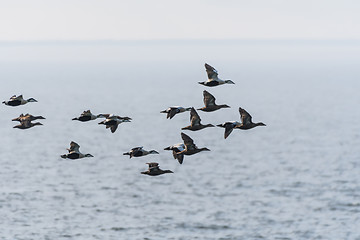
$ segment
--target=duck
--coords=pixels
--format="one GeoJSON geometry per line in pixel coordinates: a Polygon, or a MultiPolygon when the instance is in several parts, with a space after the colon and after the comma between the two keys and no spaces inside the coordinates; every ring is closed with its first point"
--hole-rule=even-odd
{"type": "Polygon", "coordinates": [[[149,165],[149,167],[147,171],[141,172],[141,174],[143,174],[151,176],[156,176],[161,175],[167,173],[173,173],[173,171],[169,170],[163,170],[159,168],[159,164],[155,162],[150,162],[152,163],[145,163],[149,165]]]}
{"type": "Polygon", "coordinates": [[[20,114],[20,116],[16,118],[12,119],[12,121],[17,121],[21,122],[27,120],[33,121],[39,119],[46,119],[42,116],[34,116],[28,113],[27,114],[23,115],[25,114],[20,114]]]}
{"type": "Polygon", "coordinates": [[[205,63],[205,66],[208,77],[208,80],[203,82],[197,82],[200,84],[205,86],[212,87],[221,85],[226,84],[236,84],[231,80],[222,80],[219,78],[218,77],[218,73],[216,69],[209,65],[210,64],[205,63]]]}
{"type": "Polygon", "coordinates": [[[186,108],[179,106],[172,106],[168,108],[167,109],[160,112],[161,113],[167,113],[167,119],[172,119],[176,114],[191,110],[191,107],[186,108]]]}
{"type": "Polygon", "coordinates": [[[160,153],[155,150],[150,150],[148,151],[143,149],[142,145],[141,147],[137,147],[133,148],[128,152],[123,153],[123,155],[129,155],[131,159],[133,157],[138,157],[145,156],[151,154],[158,154],[160,153]]]}
{"type": "Polygon", "coordinates": [[[178,155],[182,154],[187,155],[191,155],[204,151],[209,151],[211,150],[205,147],[203,148],[198,148],[194,143],[193,139],[192,139],[187,135],[185,133],[181,133],[181,136],[184,142],[185,148],[183,151],[177,153],[178,155]]]}
{"type": "Polygon", "coordinates": [[[215,111],[222,108],[229,108],[231,107],[225,104],[217,105],[215,102],[216,98],[211,94],[208,91],[204,90],[203,93],[203,99],[205,107],[197,109],[202,111],[209,112],[215,111]]]}
{"type": "Polygon", "coordinates": [[[195,131],[203,129],[209,127],[215,127],[214,125],[210,124],[202,125],[201,123],[201,119],[200,117],[194,108],[192,106],[190,113],[190,120],[191,124],[188,126],[182,128],[182,130],[188,130],[195,131]]]}
{"type": "Polygon", "coordinates": [[[71,141],[70,146],[70,148],[67,148],[68,152],[67,154],[64,154],[59,157],[63,158],[66,159],[66,158],[74,160],[83,158],[88,157],[95,157],[91,154],[83,154],[79,151],[80,145],[73,141],[71,141]]]}
{"type": "Polygon", "coordinates": [[[130,120],[133,120],[129,117],[121,117],[116,115],[108,114],[100,114],[104,117],[106,117],[107,118],[103,121],[98,123],[98,124],[102,124],[106,125],[106,128],[110,128],[110,129],[113,134],[116,130],[119,124],[123,123],[124,122],[130,122],[130,120]]]}
{"type": "Polygon", "coordinates": [[[24,100],[22,95],[16,96],[17,95],[13,95],[10,99],[9,101],[3,101],[2,103],[9,106],[16,106],[23,105],[29,102],[36,102],[38,101],[33,98],[30,98],[26,100],[25,99],[24,100]]]}
{"type": "Polygon", "coordinates": [[[225,128],[224,136],[224,140],[225,139],[230,135],[234,128],[241,125],[241,123],[237,121],[230,121],[226,122],[222,124],[216,125],[219,127],[225,128]]]}
{"type": "Polygon", "coordinates": [[[258,126],[265,126],[267,125],[262,122],[260,122],[256,123],[252,122],[252,116],[244,109],[240,107],[239,106],[239,111],[241,118],[241,124],[236,126],[235,128],[238,129],[246,130],[251,129],[258,126]]]}
{"type": "Polygon", "coordinates": [[[80,116],[81,117],[74,118],[71,120],[77,120],[83,122],[84,122],[97,119],[97,118],[106,117],[102,114],[100,114],[96,115],[92,114],[90,110],[87,110],[83,112],[80,116]]]}
{"type": "Polygon", "coordinates": [[[184,150],[185,150],[185,145],[182,143],[178,143],[180,144],[175,144],[168,147],[164,148],[164,150],[172,150],[173,156],[175,160],[176,158],[181,165],[183,162],[184,154],[176,154],[178,153],[184,150]]]}
{"type": "Polygon", "coordinates": [[[22,122],[18,125],[16,125],[12,128],[26,129],[39,125],[43,125],[42,123],[38,122],[32,123],[30,119],[26,119],[19,122],[22,122]]]}

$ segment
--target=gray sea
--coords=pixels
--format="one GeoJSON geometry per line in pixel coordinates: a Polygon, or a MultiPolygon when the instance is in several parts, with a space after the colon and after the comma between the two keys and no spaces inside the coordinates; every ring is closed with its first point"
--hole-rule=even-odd
{"type": "Polygon", "coordinates": [[[0,43],[0,101],[8,100],[12,95],[23,94],[24,98],[34,97],[39,102],[17,107],[0,106],[0,239],[57,239],[61,240],[120,239],[172,239],[241,240],[280,239],[284,240],[333,239],[360,239],[360,113],[359,109],[360,97],[360,43],[347,41],[164,41],[0,43]],[[226,103],[232,107],[209,113],[199,112],[203,123],[219,124],[228,121],[239,121],[238,107],[244,108],[252,115],[254,122],[261,121],[268,125],[246,131],[236,130],[225,140],[224,129],[216,127],[194,132],[182,131],[191,136],[198,147],[208,147],[211,151],[185,157],[182,166],[173,158],[171,152],[162,150],[167,146],[181,142],[181,127],[189,126],[189,112],[182,113],[169,120],[159,112],[173,105],[203,107],[202,91],[206,89],[214,95],[218,104],[226,103]],[[122,123],[114,134],[97,123],[102,119],[83,123],[70,120],[89,108],[94,113],[109,113],[132,117],[132,123],[122,123]],[[221,78],[233,80],[236,84],[208,88],[196,83],[206,80],[205,62],[216,68],[221,78]],[[44,125],[25,130],[12,128],[17,123],[10,121],[22,113],[45,116],[44,125]],[[82,153],[90,153],[96,157],[73,161],[60,158],[72,140],[80,144],[82,153]],[[139,174],[147,169],[146,162],[159,162],[161,169],[171,169],[174,173],[153,177],[139,174]],[[137,146],[158,150],[160,154],[130,159],[122,154],[137,146]]]}

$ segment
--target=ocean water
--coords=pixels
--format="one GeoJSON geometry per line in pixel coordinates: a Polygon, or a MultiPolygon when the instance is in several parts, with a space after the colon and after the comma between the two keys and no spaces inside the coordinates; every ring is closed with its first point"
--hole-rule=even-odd
{"type": "Polygon", "coordinates": [[[25,98],[34,97],[39,102],[17,107],[1,106],[0,111],[0,239],[152,239],[227,239],[295,239],[360,239],[360,152],[359,95],[360,83],[360,44],[345,42],[323,42],[151,41],[145,42],[2,43],[0,60],[1,102],[16,94],[23,94],[25,98]],[[227,103],[232,107],[209,113],[199,112],[202,122],[215,124],[239,119],[238,107],[243,107],[251,114],[255,122],[262,121],[268,125],[247,131],[235,130],[225,141],[223,128],[208,128],[197,132],[183,131],[193,138],[198,147],[208,147],[211,151],[185,157],[181,166],[164,147],[181,142],[181,127],[189,125],[189,112],[182,113],[169,120],[159,112],[173,105],[203,107],[202,93],[205,89],[214,95],[218,104],[227,103]],[[132,123],[122,123],[114,134],[98,124],[99,120],[84,123],[70,120],[89,108],[93,113],[112,113],[133,118],[132,123]],[[232,80],[237,84],[208,88],[196,83],[206,80],[204,62],[216,67],[221,78],[232,80]],[[10,121],[22,113],[45,116],[44,125],[25,130],[11,128],[17,123],[10,121]],[[96,157],[75,161],[60,159],[71,141],[79,142],[82,153],[90,153],[96,157]],[[160,154],[131,159],[121,154],[137,146],[158,150],[160,154]],[[171,169],[175,173],[152,177],[140,174],[151,161],[159,162],[161,169],[171,169]]]}

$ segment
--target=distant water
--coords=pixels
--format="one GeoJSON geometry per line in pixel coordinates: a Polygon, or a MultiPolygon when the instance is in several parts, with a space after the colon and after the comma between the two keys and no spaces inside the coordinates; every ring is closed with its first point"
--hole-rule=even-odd
{"type": "Polygon", "coordinates": [[[220,239],[225,240],[236,239],[305,239],[360,239],[360,180],[359,176],[360,162],[360,110],[360,80],[360,44],[313,42],[299,43],[279,42],[190,42],[172,42],[32,44],[0,44],[1,54],[0,58],[1,100],[6,100],[14,94],[23,94],[25,98],[33,97],[40,102],[17,107],[1,106],[0,129],[0,207],[1,239],[152,239],[220,239]],[[246,131],[234,130],[227,140],[223,140],[223,129],[213,128],[188,133],[199,147],[207,146],[211,151],[185,157],[183,165],[179,165],[170,152],[162,151],[164,147],[181,142],[180,128],[189,125],[189,113],[182,113],[169,120],[160,111],[172,105],[203,107],[202,92],[204,88],[213,94],[218,104],[226,103],[232,107],[209,113],[199,112],[203,123],[217,124],[231,120],[239,120],[238,106],[244,107],[253,116],[253,120],[265,122],[267,126],[246,131]],[[95,121],[83,123],[69,120],[89,108],[95,113],[111,113],[132,117],[133,121],[119,126],[117,132],[113,134],[95,121]],[[222,78],[233,80],[237,84],[210,88],[203,87],[196,82],[206,80],[204,62],[214,65],[222,78]],[[23,113],[45,116],[44,125],[25,130],[13,129],[14,123],[9,120],[23,113]],[[81,144],[80,150],[96,157],[77,161],[65,161],[58,156],[65,153],[71,140],[81,144]],[[159,162],[162,169],[171,169],[175,173],[154,177],[140,175],[150,161],[159,162]],[[158,150],[161,154],[131,159],[121,154],[136,146],[158,150]]]}

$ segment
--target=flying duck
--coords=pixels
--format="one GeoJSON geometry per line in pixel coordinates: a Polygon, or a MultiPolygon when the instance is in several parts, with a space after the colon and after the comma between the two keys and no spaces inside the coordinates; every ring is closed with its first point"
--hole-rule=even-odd
{"type": "Polygon", "coordinates": [[[216,86],[224,84],[235,84],[233,81],[229,80],[222,80],[218,78],[218,74],[215,68],[214,68],[206,63],[205,62],[205,66],[208,77],[208,80],[203,82],[197,82],[200,84],[210,87],[216,86]]]}
{"type": "Polygon", "coordinates": [[[176,158],[181,165],[183,162],[184,154],[176,154],[178,153],[184,150],[185,150],[185,145],[182,143],[178,143],[180,144],[175,144],[171,146],[164,148],[164,150],[172,150],[173,156],[175,160],[176,158]]]}
{"type": "Polygon", "coordinates": [[[188,130],[195,131],[200,130],[207,127],[215,127],[214,125],[210,124],[202,125],[201,123],[201,119],[194,108],[191,108],[190,115],[190,120],[191,124],[189,126],[181,128],[183,129],[181,130],[188,130]]]}
{"type": "Polygon", "coordinates": [[[208,91],[204,90],[203,93],[204,98],[203,99],[205,107],[196,110],[206,111],[204,112],[210,112],[223,108],[229,108],[231,107],[225,104],[217,105],[215,102],[216,98],[211,94],[208,91]]]}
{"type": "Polygon", "coordinates": [[[184,142],[185,148],[183,151],[177,153],[178,155],[181,154],[188,155],[192,155],[198,153],[202,151],[209,151],[211,150],[205,147],[203,148],[197,148],[197,147],[194,143],[192,139],[187,135],[183,133],[181,133],[181,136],[184,142]]]}
{"type": "Polygon", "coordinates": [[[241,124],[236,126],[235,128],[240,128],[238,129],[246,130],[259,126],[266,126],[265,124],[261,122],[255,123],[252,122],[252,116],[244,109],[240,107],[239,108],[239,112],[241,116],[241,124]]]}
{"type": "Polygon", "coordinates": [[[37,125],[44,125],[39,122],[32,123],[30,119],[26,119],[21,121],[20,121],[21,123],[20,124],[13,127],[13,128],[26,129],[30,128],[37,125]]]}
{"type": "Polygon", "coordinates": [[[38,101],[33,98],[30,98],[26,100],[25,99],[24,100],[22,95],[16,96],[17,95],[13,95],[10,99],[9,101],[3,101],[2,103],[9,106],[16,106],[23,105],[29,102],[36,102],[38,101]]]}
{"type": "Polygon", "coordinates": [[[80,146],[75,142],[73,140],[70,144],[70,148],[67,148],[67,149],[69,153],[61,155],[61,158],[65,158],[71,159],[73,160],[82,158],[87,157],[94,157],[93,155],[89,154],[82,154],[79,150],[80,146]]]}
{"type": "Polygon", "coordinates": [[[101,117],[107,117],[102,114],[94,115],[93,115],[90,110],[86,110],[88,111],[84,111],[80,116],[81,117],[74,118],[71,120],[77,120],[82,122],[91,121],[89,120],[94,120],[101,117]]]}
{"type": "Polygon", "coordinates": [[[33,121],[39,119],[45,119],[44,117],[40,116],[34,116],[30,114],[26,113],[28,114],[23,115],[25,114],[22,114],[18,117],[11,120],[13,121],[17,121],[21,122],[27,120],[33,121]]]}
{"type": "Polygon", "coordinates": [[[133,157],[138,157],[145,156],[149,154],[160,154],[157,151],[153,150],[147,151],[142,148],[144,147],[134,147],[136,148],[132,148],[129,152],[123,153],[123,155],[129,155],[131,159],[133,157]]]}
{"type": "Polygon", "coordinates": [[[129,117],[122,117],[110,114],[99,114],[102,116],[107,118],[103,121],[98,123],[98,124],[102,124],[106,125],[106,128],[110,128],[110,129],[113,134],[116,130],[119,124],[125,122],[130,122],[131,118],[129,117]]]}
{"type": "Polygon", "coordinates": [[[224,137],[225,139],[230,135],[234,128],[241,125],[241,123],[237,121],[228,121],[230,122],[226,122],[222,124],[217,125],[218,127],[222,127],[225,128],[224,137]]]}
{"type": "Polygon", "coordinates": [[[151,176],[155,176],[167,173],[174,173],[170,170],[163,170],[159,168],[159,164],[155,162],[150,162],[152,163],[145,163],[149,165],[149,167],[147,171],[141,172],[141,174],[145,174],[151,176]]]}
{"type": "Polygon", "coordinates": [[[167,109],[160,112],[161,113],[167,113],[167,119],[172,119],[176,114],[191,110],[191,107],[187,108],[182,107],[178,106],[172,106],[167,109]]]}

